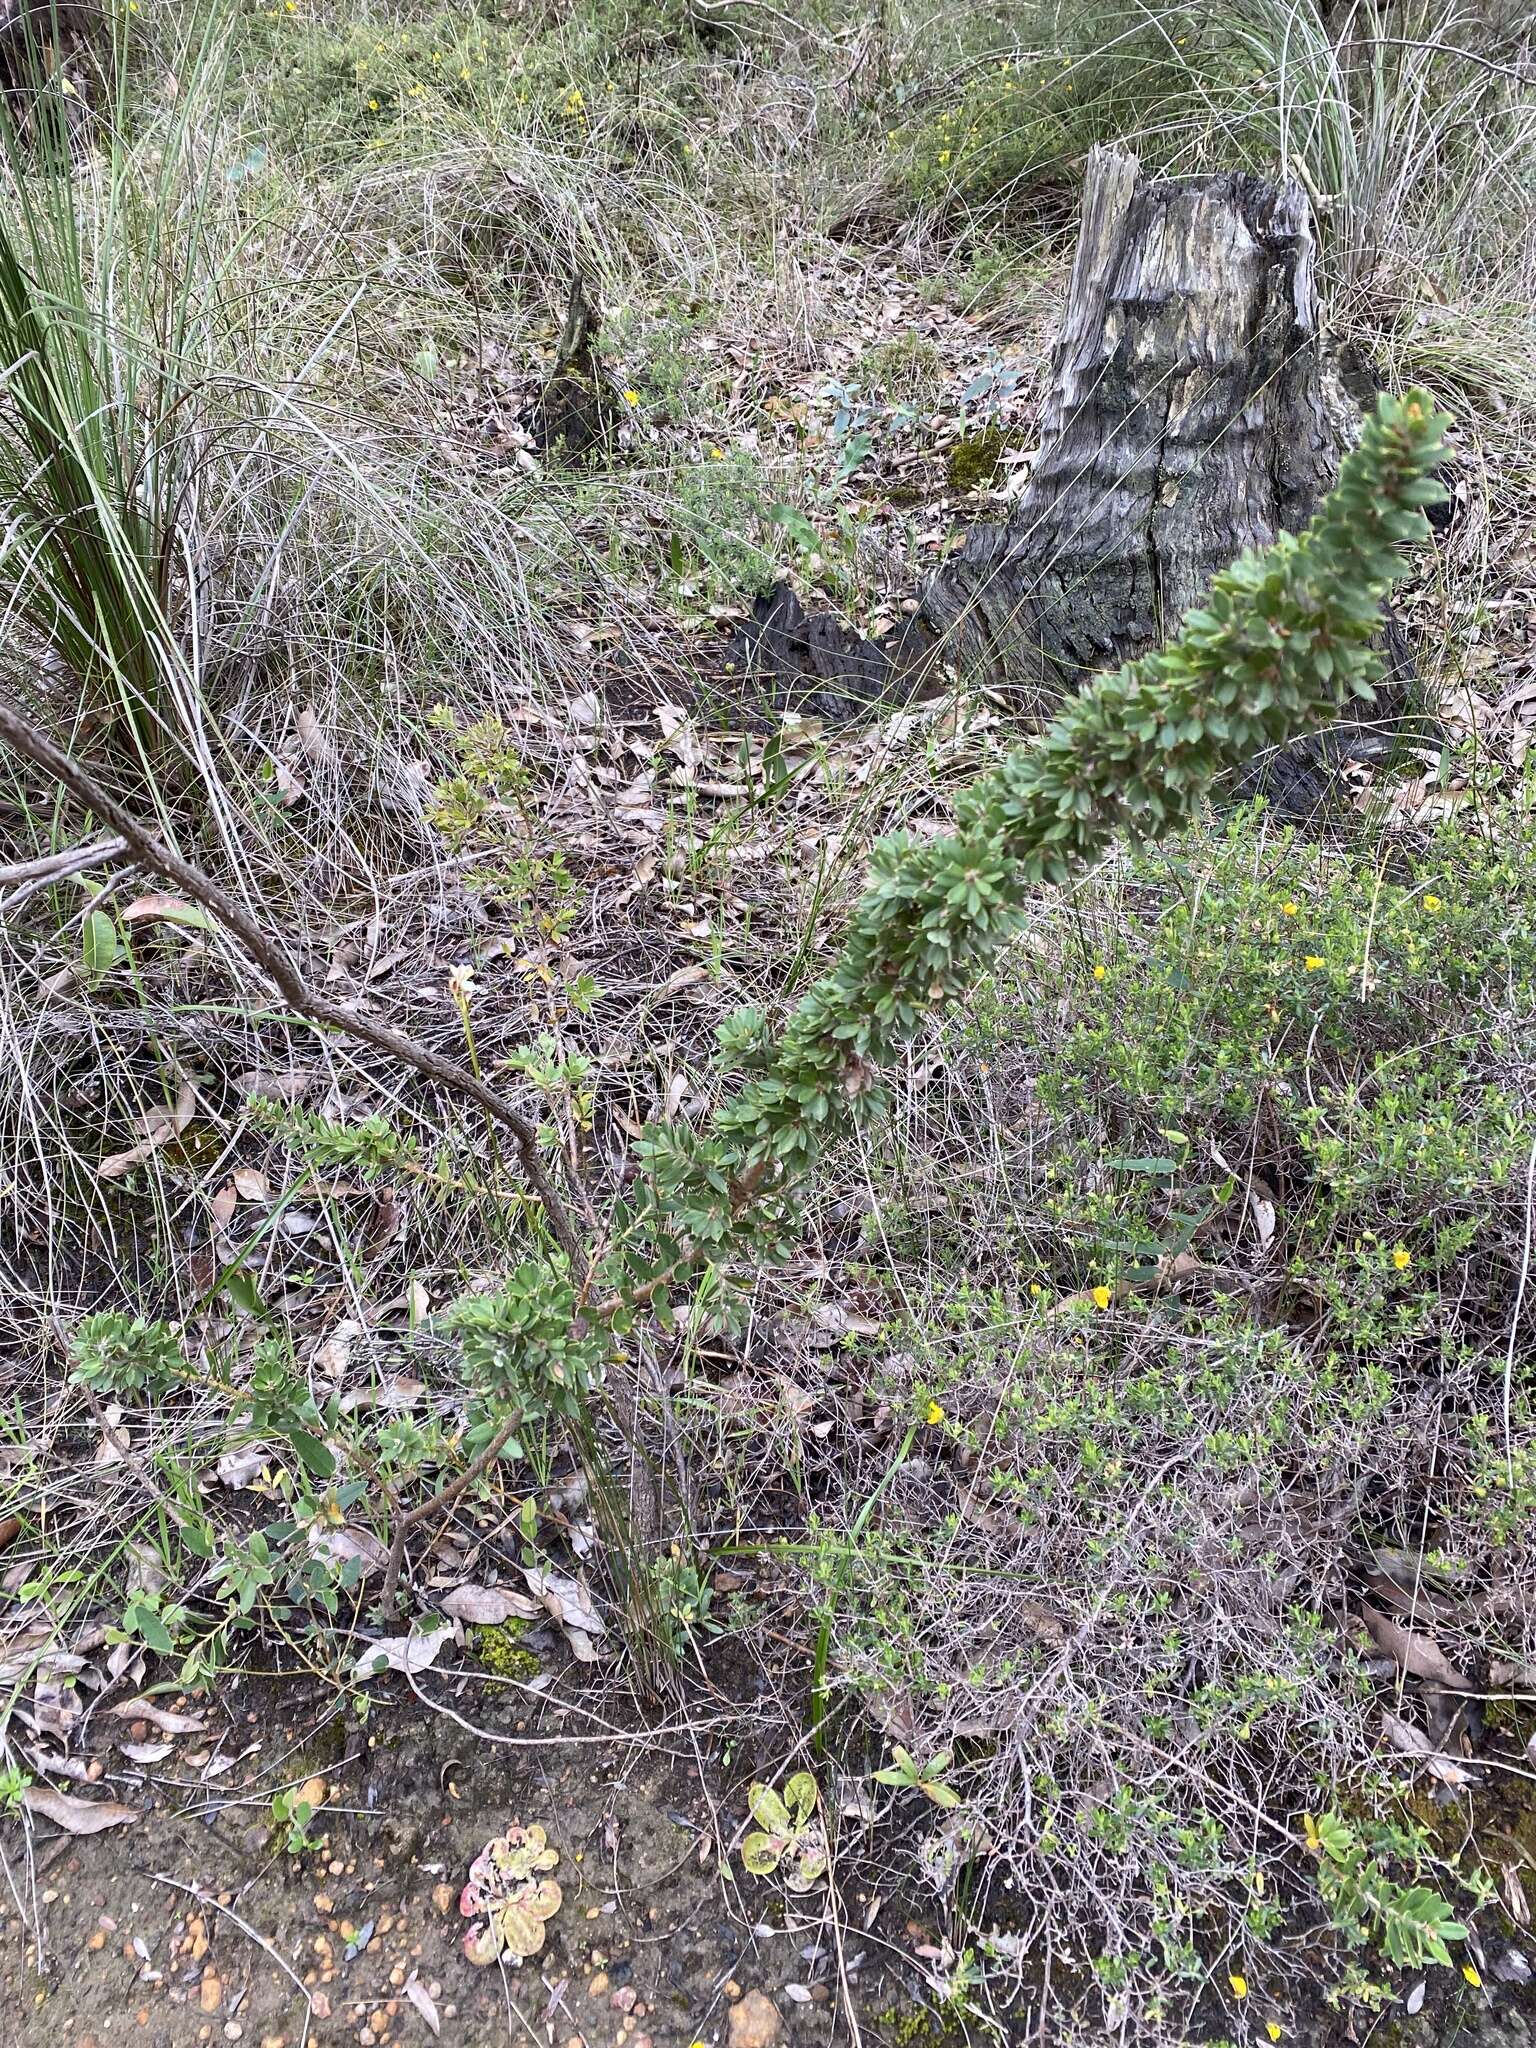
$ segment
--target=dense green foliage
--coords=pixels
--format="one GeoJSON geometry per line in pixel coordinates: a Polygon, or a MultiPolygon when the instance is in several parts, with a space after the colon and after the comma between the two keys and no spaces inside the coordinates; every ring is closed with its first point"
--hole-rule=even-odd
{"type": "Polygon", "coordinates": [[[723,1032],[724,1052],[752,1076],[703,1135],[652,1131],[643,1148],[655,1181],[657,1220],[684,1242],[720,1256],[745,1237],[757,1247],[790,1224],[788,1196],[829,1138],[880,1104],[879,1067],[1001,947],[1031,886],[1061,881],[1119,833],[1154,839],[1186,823],[1216,777],[1370,694],[1380,665],[1371,645],[1382,600],[1402,565],[1401,548],[1425,532],[1422,508],[1443,494],[1433,475],[1445,423],[1421,392],[1384,400],[1308,531],[1231,565],[1169,645],[1084,689],[1036,740],[1011,754],[961,799],[956,833],[928,844],[897,834],[874,849],[874,881],[858,908],[840,962],[803,997],[777,1045],[761,1012],[741,1013],[723,1032]]]}

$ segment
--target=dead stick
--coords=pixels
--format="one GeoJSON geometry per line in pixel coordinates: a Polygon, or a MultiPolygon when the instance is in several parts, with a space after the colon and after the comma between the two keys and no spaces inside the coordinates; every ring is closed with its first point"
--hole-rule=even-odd
{"type": "Polygon", "coordinates": [[[71,876],[85,868],[113,859],[125,849],[122,838],[112,838],[87,845],[63,850],[12,865],[0,865],[0,887],[71,876]]]}
{"type": "Polygon", "coordinates": [[[511,1134],[523,1171],[546,1214],[552,1234],[577,1272],[586,1268],[582,1243],[564,1202],[539,1155],[536,1129],[522,1114],[472,1072],[391,1027],[362,1016],[312,990],[284,948],[220,884],[165,845],[103,787],[94,774],[56,744],[9,703],[0,698],[0,740],[48,773],[118,836],[143,865],[169,879],[216,918],[268,976],[294,1011],[382,1050],[435,1083],[474,1101],[511,1134]]]}
{"type": "Polygon", "coordinates": [[[387,1613],[394,1596],[403,1560],[405,1542],[410,1530],[432,1517],[454,1500],[497,1460],[523,1418],[519,1411],[514,1411],[483,1450],[463,1470],[428,1499],[405,1514],[396,1524],[390,1548],[382,1594],[382,1603],[387,1613]]]}

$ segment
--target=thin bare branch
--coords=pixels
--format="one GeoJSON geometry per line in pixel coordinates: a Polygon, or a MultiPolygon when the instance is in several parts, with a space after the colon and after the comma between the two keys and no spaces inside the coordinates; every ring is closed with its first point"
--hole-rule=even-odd
{"type": "Polygon", "coordinates": [[[577,1271],[585,1269],[582,1241],[539,1152],[536,1128],[509,1101],[465,1067],[447,1059],[407,1035],[319,994],[305,979],[286,949],[219,883],[168,847],[107,790],[95,774],[52,740],[10,703],[0,698],[0,741],[49,774],[120,839],[122,847],[144,866],[166,878],[209,912],[272,982],[293,1011],[389,1054],[437,1085],[476,1103],[511,1135],[523,1172],[544,1210],[552,1234],[577,1271]]]}

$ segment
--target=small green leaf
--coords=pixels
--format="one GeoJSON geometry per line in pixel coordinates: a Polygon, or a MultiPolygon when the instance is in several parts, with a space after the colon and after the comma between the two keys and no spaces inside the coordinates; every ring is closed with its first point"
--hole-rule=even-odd
{"type": "Polygon", "coordinates": [[[219,1281],[217,1291],[222,1291],[234,1306],[245,1312],[265,1317],[267,1310],[250,1272],[238,1267],[231,1267],[224,1272],[219,1281]]]}
{"type": "Polygon", "coordinates": [[[306,1467],[319,1478],[330,1478],[335,1470],[335,1456],[321,1439],[308,1431],[290,1426],[286,1432],[287,1438],[306,1467]]]}
{"type": "Polygon", "coordinates": [[[125,1611],[123,1625],[125,1630],[134,1635],[153,1651],[166,1655],[174,1655],[175,1643],[163,1619],[152,1606],[139,1602],[131,1602],[125,1611]]]}
{"type": "Polygon", "coordinates": [[[86,976],[93,985],[99,982],[115,963],[122,950],[116,923],[107,913],[94,909],[85,917],[81,936],[82,964],[86,976]]]}
{"type": "Polygon", "coordinates": [[[819,548],[819,537],[813,524],[804,513],[791,505],[779,503],[769,507],[766,515],[769,523],[777,527],[800,547],[809,553],[819,548]]]}

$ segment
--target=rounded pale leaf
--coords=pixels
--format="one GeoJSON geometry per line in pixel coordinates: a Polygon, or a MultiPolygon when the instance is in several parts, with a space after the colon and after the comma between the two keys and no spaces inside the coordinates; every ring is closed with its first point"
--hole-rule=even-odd
{"type": "Polygon", "coordinates": [[[497,1919],[493,1917],[488,1923],[472,1925],[466,1932],[463,1941],[463,1951],[468,1962],[478,1967],[485,1967],[495,1962],[503,1951],[506,1944],[497,1919]]]}
{"type": "Polygon", "coordinates": [[[561,1897],[559,1885],[546,1882],[527,1887],[524,1893],[500,1908],[497,1918],[506,1954],[520,1961],[529,1958],[542,1949],[545,1939],[545,1923],[559,1907],[561,1897]]]}
{"type": "Polygon", "coordinates": [[[756,1782],[749,1788],[748,1805],[750,1815],[766,1833],[777,1835],[790,1835],[796,1831],[786,1804],[773,1789],[764,1783],[756,1782]]]}
{"type": "Polygon", "coordinates": [[[744,1866],[750,1874],[762,1877],[770,1875],[777,1869],[782,1851],[782,1840],[760,1831],[746,1835],[741,1847],[741,1857],[744,1866]]]}
{"type": "Polygon", "coordinates": [[[808,1772],[797,1772],[789,1778],[784,1789],[784,1802],[797,1828],[802,1828],[816,1809],[818,1795],[814,1777],[808,1772]]]}
{"type": "Polygon", "coordinates": [[[799,1893],[811,1890],[823,1880],[828,1864],[828,1858],[823,1834],[819,1827],[810,1831],[803,1837],[789,1866],[784,1873],[784,1883],[790,1892],[799,1893]]]}

